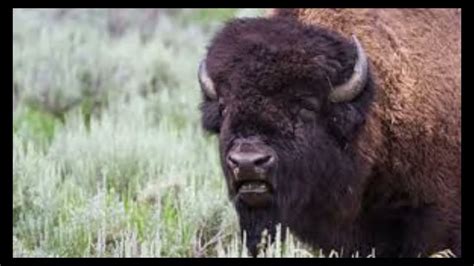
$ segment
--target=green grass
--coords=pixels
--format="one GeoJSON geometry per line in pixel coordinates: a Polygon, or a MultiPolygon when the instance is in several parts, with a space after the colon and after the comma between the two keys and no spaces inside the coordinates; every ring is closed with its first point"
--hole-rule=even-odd
{"type": "Polygon", "coordinates": [[[237,10],[158,10],[156,20],[142,21],[136,18],[137,10],[125,10],[121,18],[125,28],[119,36],[111,34],[107,24],[115,18],[108,10],[75,10],[64,13],[60,10],[14,10],[14,61],[13,65],[15,101],[13,133],[14,187],[14,256],[88,257],[93,256],[181,257],[186,256],[218,256],[218,244],[225,246],[231,243],[233,234],[238,232],[234,210],[228,201],[220,170],[215,137],[208,136],[201,130],[198,109],[200,94],[196,77],[197,63],[205,51],[205,45],[220,22],[236,14],[237,10]],[[154,23],[155,27],[143,39],[144,23],[154,23]]]}
{"type": "MultiPolygon", "coordinates": [[[[198,108],[200,93],[196,77],[197,65],[211,36],[223,22],[235,16],[258,15],[262,10],[209,9],[205,10],[121,10],[14,10],[13,47],[14,108],[13,141],[13,249],[15,257],[232,257],[247,256],[245,248],[238,236],[237,217],[228,199],[219,163],[216,138],[201,131],[198,108]]],[[[290,235],[285,243],[276,243],[262,257],[307,257],[320,256],[320,252],[312,252],[290,235]]]]}

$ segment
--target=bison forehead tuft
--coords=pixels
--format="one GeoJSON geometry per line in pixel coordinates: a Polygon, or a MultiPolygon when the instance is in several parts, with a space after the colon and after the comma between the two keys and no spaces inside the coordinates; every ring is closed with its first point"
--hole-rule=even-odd
{"type": "Polygon", "coordinates": [[[233,89],[241,90],[250,88],[260,90],[264,92],[273,92],[285,89],[291,84],[301,81],[308,81],[321,85],[315,87],[329,87],[329,83],[336,85],[350,76],[356,57],[355,49],[350,42],[338,34],[325,29],[301,24],[291,20],[278,18],[253,18],[251,19],[238,19],[228,23],[214,38],[209,48],[206,60],[210,76],[218,86],[217,90],[220,90],[219,83],[231,83],[233,89]]]}

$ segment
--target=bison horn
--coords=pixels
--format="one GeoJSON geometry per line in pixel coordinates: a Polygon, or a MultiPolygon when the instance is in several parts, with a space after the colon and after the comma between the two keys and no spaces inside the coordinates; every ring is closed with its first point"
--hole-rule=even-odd
{"type": "Polygon", "coordinates": [[[354,34],[352,37],[357,49],[357,61],[354,66],[354,70],[352,75],[350,79],[346,82],[338,86],[333,89],[329,96],[330,101],[336,103],[340,102],[349,101],[355,98],[362,90],[365,86],[367,79],[368,65],[367,61],[367,57],[360,43],[354,34]]]}
{"type": "Polygon", "coordinates": [[[205,94],[207,96],[212,99],[217,99],[217,96],[213,82],[208,75],[205,60],[202,60],[199,65],[198,74],[199,81],[201,88],[205,94]]]}

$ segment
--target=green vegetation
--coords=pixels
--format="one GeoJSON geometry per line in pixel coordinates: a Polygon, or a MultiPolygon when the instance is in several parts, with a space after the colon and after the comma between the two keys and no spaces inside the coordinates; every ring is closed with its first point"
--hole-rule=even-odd
{"type": "MultiPolygon", "coordinates": [[[[240,10],[14,10],[14,59],[13,66],[14,78],[13,171],[14,191],[14,256],[142,256],[218,256],[218,251],[237,241],[238,226],[234,211],[227,199],[225,185],[221,176],[215,139],[201,131],[198,109],[200,94],[196,78],[197,64],[204,53],[206,43],[222,21],[236,15],[240,10]]],[[[232,256],[237,255],[220,251],[219,256],[232,256]]]]}

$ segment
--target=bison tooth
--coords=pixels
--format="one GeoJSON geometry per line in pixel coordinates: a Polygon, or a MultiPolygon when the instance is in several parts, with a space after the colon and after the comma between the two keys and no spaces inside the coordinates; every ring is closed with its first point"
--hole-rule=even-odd
{"type": "Polygon", "coordinates": [[[264,192],[268,190],[268,189],[266,184],[258,181],[253,181],[255,182],[250,182],[246,183],[241,186],[241,190],[244,190],[256,192],[264,192]]]}

